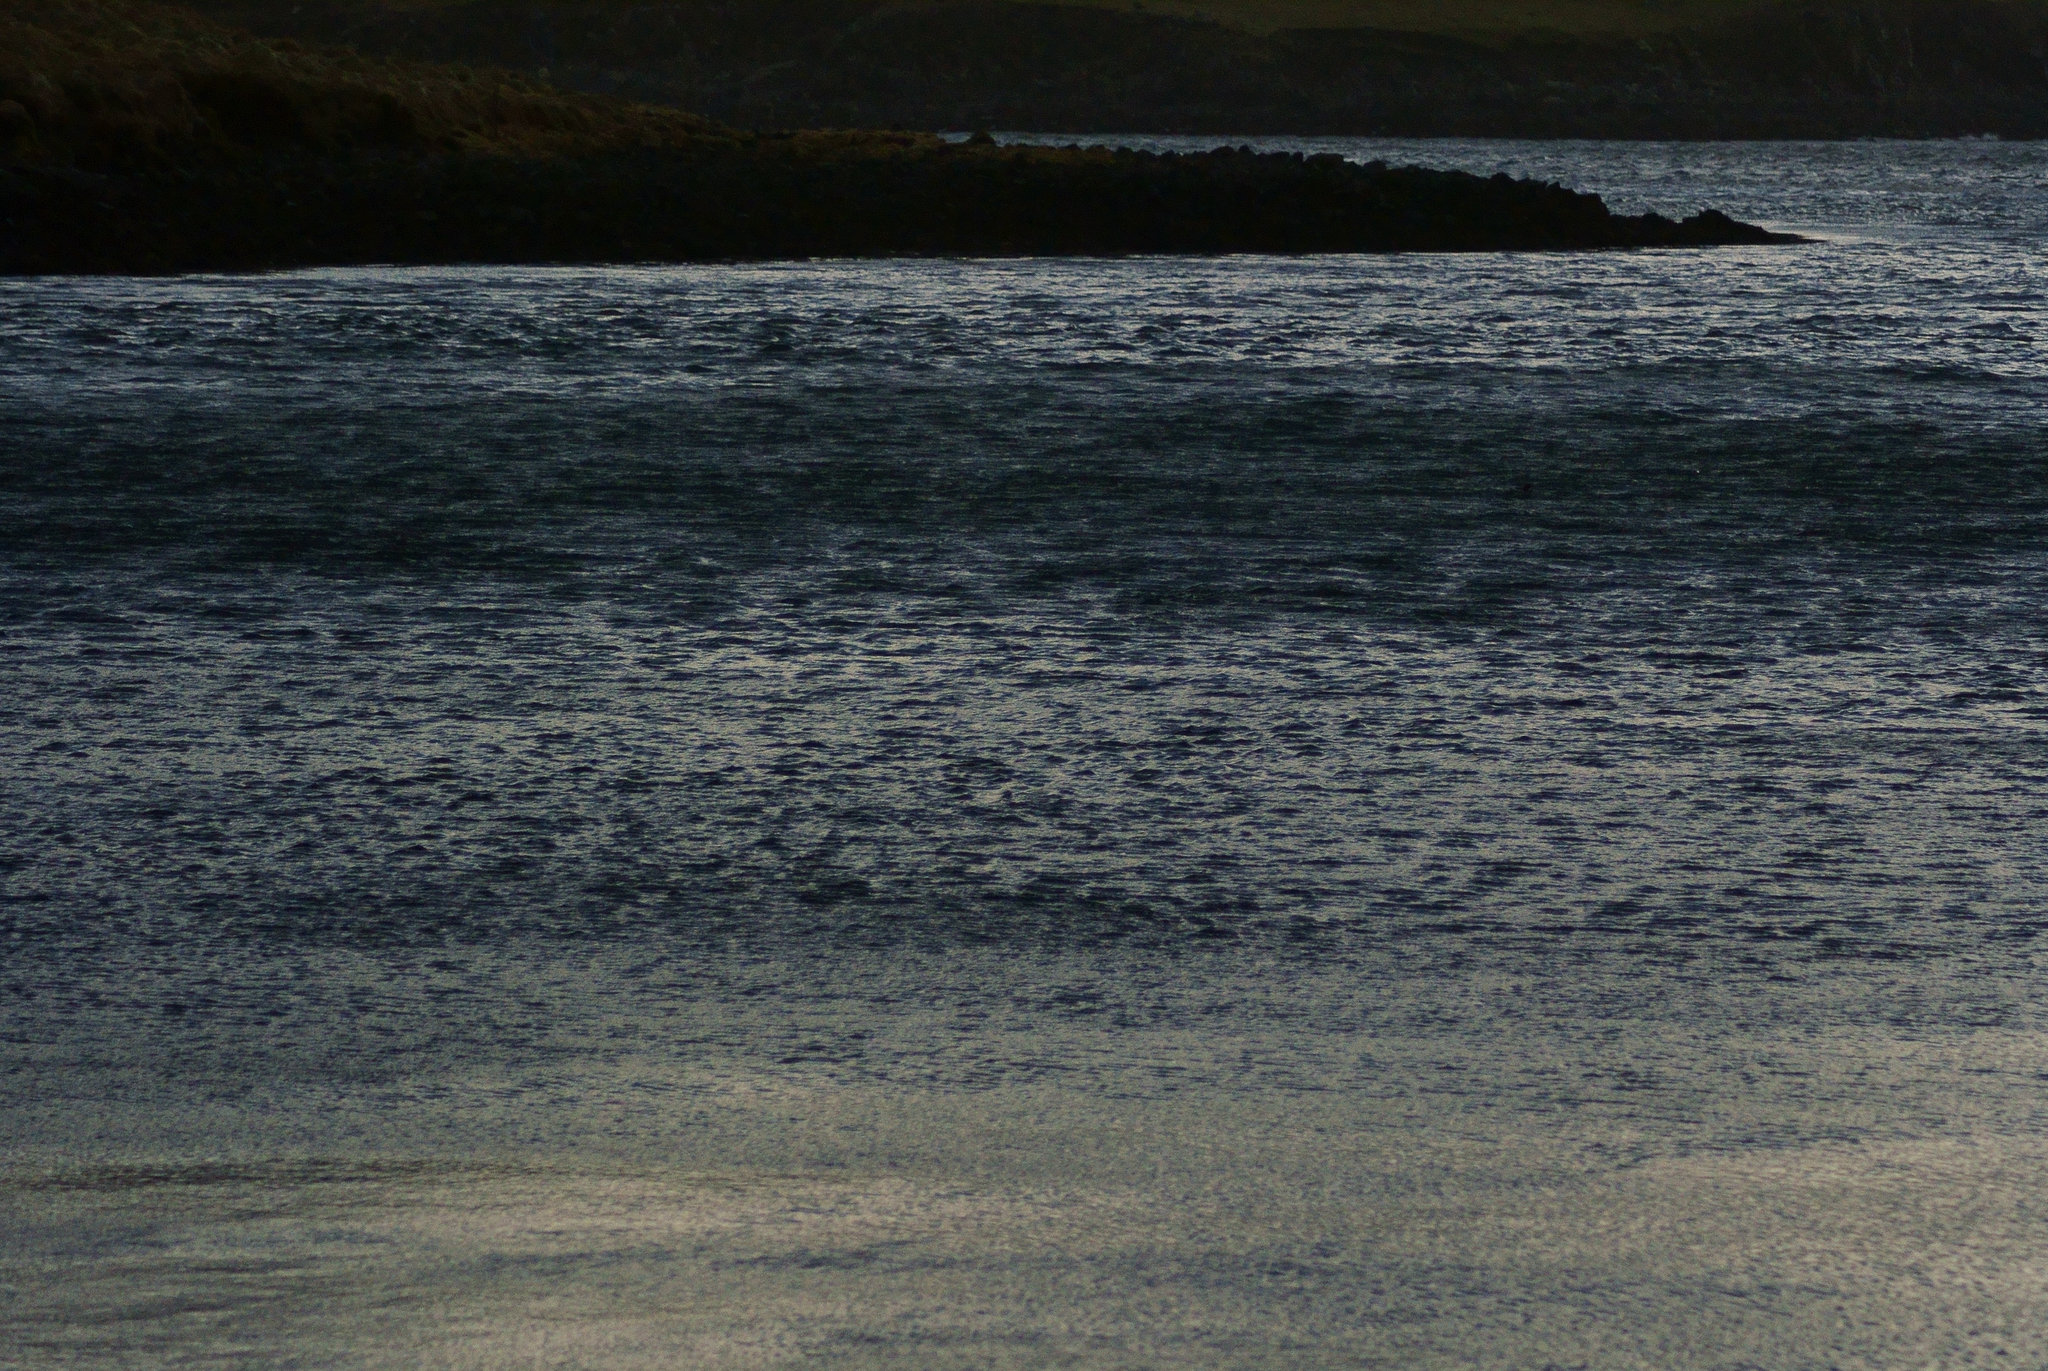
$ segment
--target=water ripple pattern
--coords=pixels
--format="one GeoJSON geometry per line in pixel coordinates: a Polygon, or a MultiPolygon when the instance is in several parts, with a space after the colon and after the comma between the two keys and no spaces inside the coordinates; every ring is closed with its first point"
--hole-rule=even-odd
{"type": "Polygon", "coordinates": [[[2043,1355],[2034,1177],[2043,1110],[2039,935],[2048,925],[2048,274],[2048,147],[1991,143],[1713,146],[1340,143],[1346,154],[1561,177],[1631,210],[1712,206],[1821,239],[1808,247],[1603,255],[841,262],[695,267],[314,271],[262,277],[0,282],[0,1017],[13,1348],[32,1365],[329,1362],[763,1365],[1958,1365],[2043,1355]]]}

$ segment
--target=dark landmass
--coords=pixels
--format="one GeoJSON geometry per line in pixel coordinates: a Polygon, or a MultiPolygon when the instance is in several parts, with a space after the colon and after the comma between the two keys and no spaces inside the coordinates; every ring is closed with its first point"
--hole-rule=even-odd
{"type": "Polygon", "coordinates": [[[0,20],[0,272],[161,272],[357,263],[664,261],[898,254],[1082,254],[1623,248],[1789,241],[1709,211],[1685,220],[1611,215],[1598,198],[1544,183],[1235,150],[1171,157],[1108,149],[1022,148],[907,133],[748,134],[668,108],[564,92],[496,70],[437,66],[255,39],[178,10],[111,0],[14,0],[0,20]]]}
{"type": "Polygon", "coordinates": [[[1347,28],[1265,32],[1145,12],[986,0],[460,0],[199,0],[209,10],[258,31],[353,44],[364,51],[545,72],[558,85],[677,105],[747,128],[841,126],[1101,132],[1269,133],[1631,138],[1838,138],[1872,136],[2048,136],[2048,7],[2033,0],[1775,0],[1678,30],[1642,33],[1505,32],[1484,36],[1347,28]]]}
{"type": "Polygon", "coordinates": [[[1683,221],[1610,215],[1597,198],[1535,183],[1227,152],[1184,157],[1042,151],[1011,155],[910,143],[894,150],[815,148],[803,140],[687,151],[637,151],[530,160],[454,155],[419,158],[354,156],[309,164],[284,159],[203,174],[90,177],[15,172],[1,189],[0,272],[168,272],[358,263],[514,263],[730,260],[830,256],[1429,251],[1706,246],[1790,241],[1709,211],[1683,221]]]}

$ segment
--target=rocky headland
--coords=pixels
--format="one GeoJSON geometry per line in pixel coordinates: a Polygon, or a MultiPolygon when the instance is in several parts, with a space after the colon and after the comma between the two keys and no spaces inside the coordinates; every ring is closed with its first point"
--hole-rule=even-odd
{"type": "Polygon", "coordinates": [[[168,272],[368,263],[679,261],[916,254],[1073,254],[1577,249],[1756,244],[1788,240],[1708,210],[1684,220],[1611,214],[1598,198],[1551,184],[1225,148],[1199,155],[1158,155],[1104,148],[1019,147],[901,132],[750,133],[668,107],[561,90],[499,69],[437,65],[251,36],[178,9],[116,0],[14,0],[0,20],[0,272],[168,272]]]}

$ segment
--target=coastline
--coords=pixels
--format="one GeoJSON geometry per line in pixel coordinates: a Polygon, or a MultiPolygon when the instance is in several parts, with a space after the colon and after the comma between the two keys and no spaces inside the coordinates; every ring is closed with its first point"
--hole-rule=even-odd
{"type": "Polygon", "coordinates": [[[154,273],[369,264],[620,263],[939,255],[996,256],[1540,250],[1749,245],[1794,241],[1707,209],[1684,220],[1611,214],[1601,199],[1554,184],[1225,147],[1194,154],[950,141],[933,134],[866,129],[754,134],[675,109],[559,90],[503,71],[423,64],[259,39],[175,9],[118,0],[29,0],[0,30],[0,253],[0,274],[154,273]]]}
{"type": "Polygon", "coordinates": [[[0,272],[148,274],[337,265],[612,263],[768,260],[814,257],[1115,255],[1629,249],[1799,242],[1708,210],[1685,220],[1612,214],[1598,197],[1542,182],[1345,162],[1343,158],[1221,149],[1205,154],[949,145],[927,138],[831,146],[800,138],[706,148],[528,160],[468,156],[275,159],[188,172],[105,175],[17,168],[0,180],[9,234],[0,243],[0,272]]]}

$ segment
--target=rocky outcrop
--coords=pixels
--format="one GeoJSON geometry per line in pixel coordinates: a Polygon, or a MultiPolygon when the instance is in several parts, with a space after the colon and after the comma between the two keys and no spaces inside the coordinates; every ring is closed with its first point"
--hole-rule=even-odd
{"type": "Polygon", "coordinates": [[[1199,155],[949,145],[907,136],[898,144],[795,138],[570,157],[433,156],[269,157],[208,168],[111,176],[28,167],[0,174],[0,272],[159,272],[362,263],[689,261],[825,256],[1438,251],[1706,246],[1790,241],[1708,211],[1684,221],[1611,215],[1597,197],[1535,182],[1227,150],[1199,155]]]}
{"type": "Polygon", "coordinates": [[[1300,252],[1603,248],[1774,242],[1764,231],[1707,212],[1684,221],[1611,215],[1599,199],[1550,184],[1242,150],[1164,156],[1104,148],[1011,147],[904,132],[750,134],[668,108],[563,92],[485,69],[440,67],[256,40],[170,10],[115,0],[20,0],[0,21],[0,272],[159,272],[352,263],[680,261],[835,255],[1300,252]]]}

